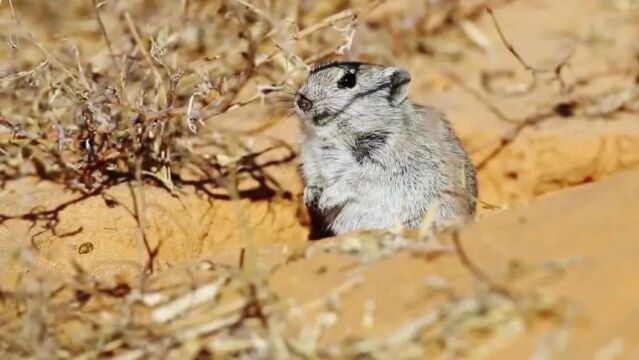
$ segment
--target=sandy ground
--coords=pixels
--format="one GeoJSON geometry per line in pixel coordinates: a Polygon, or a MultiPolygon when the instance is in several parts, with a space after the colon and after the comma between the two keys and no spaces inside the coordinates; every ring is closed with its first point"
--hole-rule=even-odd
{"type": "MultiPolygon", "coordinates": [[[[608,93],[617,94],[635,85],[635,79],[621,69],[638,56],[639,14],[613,9],[614,1],[534,0],[512,2],[495,10],[505,35],[531,66],[552,67],[574,49],[564,76],[568,84],[585,82],[570,95],[562,93],[550,74],[540,74],[536,90],[518,97],[490,94],[481,89],[480,73],[499,69],[513,71],[515,75],[498,86],[523,86],[531,77],[503,46],[488,16],[480,16],[475,24],[487,43],[483,47],[454,31],[445,32],[429,44],[437,56],[416,56],[404,62],[413,75],[411,95],[418,102],[431,104],[445,111],[480,169],[480,219],[461,229],[461,240],[472,261],[497,284],[508,285],[515,295],[541,294],[563,310],[551,316],[507,323],[504,331],[476,340],[475,356],[499,359],[639,359],[639,285],[636,266],[639,261],[639,171],[630,169],[639,165],[639,124],[636,113],[625,111],[603,116],[607,103],[593,103],[590,111],[563,117],[556,114],[529,126],[493,160],[483,165],[483,160],[520,121],[553,108],[559,98],[589,99],[591,94],[608,93]],[[502,120],[490,105],[495,103],[512,122],[502,120]]],[[[248,237],[255,240],[260,250],[259,264],[265,269],[278,265],[268,280],[276,293],[294,303],[305,303],[342,289],[337,321],[322,339],[327,345],[355,337],[385,337],[406,324],[444,306],[451,298],[462,299],[478,291],[475,277],[452,253],[429,258],[406,251],[364,263],[360,257],[325,250],[353,240],[333,239],[311,245],[317,254],[286,264],[283,260],[298,248],[308,246],[305,215],[300,203],[301,184],[294,161],[267,169],[282,187],[282,194],[263,200],[247,184],[247,196],[238,203],[201,194],[190,188],[181,189],[176,197],[159,188],[134,189],[121,184],[103,194],[78,201],[61,187],[34,179],[13,180],[0,193],[0,214],[21,215],[36,210],[56,209],[48,218],[55,223],[55,232],[28,219],[10,220],[0,225],[0,252],[3,263],[0,286],[10,290],[22,277],[42,273],[62,278],[74,275],[74,261],[96,278],[109,282],[116,277],[136,277],[147,254],[138,245],[140,232],[133,213],[133,193],[144,197],[147,210],[145,232],[152,244],[161,244],[156,266],[159,271],[200,257],[235,264],[248,237]],[[27,266],[14,256],[19,249],[32,245],[38,250],[27,266]],[[428,283],[436,281],[448,291],[433,294],[428,291],[428,283]]],[[[227,113],[215,125],[236,129],[261,123],[265,111],[258,105],[227,113]],[[237,118],[247,119],[238,126],[237,118]]],[[[296,120],[289,118],[268,131],[268,135],[296,144],[298,136],[296,120]]],[[[321,315],[325,304],[313,305],[306,316],[321,315]]],[[[393,3],[379,14],[396,11],[393,3]]],[[[282,155],[273,151],[265,159],[282,155]]]]}
{"type": "MultiPolygon", "coordinates": [[[[521,294],[531,291],[548,294],[568,308],[569,318],[561,325],[545,326],[535,323],[531,327],[513,325],[515,330],[501,334],[479,346],[475,352],[493,358],[520,358],[524,354],[543,354],[552,358],[590,358],[594,354],[618,350],[628,359],[639,357],[639,287],[636,283],[636,264],[639,259],[639,247],[636,220],[639,216],[639,205],[631,199],[639,195],[638,170],[615,176],[600,183],[572,189],[560,194],[545,196],[526,207],[492,215],[463,229],[461,239],[465,249],[475,263],[497,283],[510,283],[515,293],[521,294]],[[514,265],[522,271],[515,280],[512,274],[514,265]]],[[[449,291],[462,298],[473,292],[473,277],[455,256],[442,256],[429,259],[406,252],[369,263],[361,263],[355,256],[321,253],[307,260],[284,266],[272,275],[271,281],[277,292],[300,304],[333,291],[340,285],[361,278],[340,300],[339,319],[324,340],[328,342],[363,336],[384,337],[409,322],[442,306],[448,300],[445,294],[428,295],[426,283],[435,276],[449,285],[449,291]],[[374,303],[373,324],[367,326],[364,315],[367,303],[374,303]]]]}

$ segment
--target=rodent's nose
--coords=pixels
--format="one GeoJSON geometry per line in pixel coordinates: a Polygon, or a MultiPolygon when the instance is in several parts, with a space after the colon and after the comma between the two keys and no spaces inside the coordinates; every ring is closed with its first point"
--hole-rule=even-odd
{"type": "Polygon", "coordinates": [[[307,98],[303,95],[299,93],[296,102],[297,106],[303,111],[305,112],[310,111],[313,105],[312,101],[307,98]]]}

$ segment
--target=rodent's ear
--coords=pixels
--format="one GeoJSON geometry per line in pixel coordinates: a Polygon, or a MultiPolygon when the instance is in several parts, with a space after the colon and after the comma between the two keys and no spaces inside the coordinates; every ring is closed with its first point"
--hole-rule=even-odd
{"type": "Polygon", "coordinates": [[[410,74],[406,69],[391,67],[393,68],[387,68],[384,72],[389,81],[390,85],[390,93],[389,98],[391,105],[396,106],[400,105],[407,97],[409,88],[409,84],[411,80],[410,74]]]}

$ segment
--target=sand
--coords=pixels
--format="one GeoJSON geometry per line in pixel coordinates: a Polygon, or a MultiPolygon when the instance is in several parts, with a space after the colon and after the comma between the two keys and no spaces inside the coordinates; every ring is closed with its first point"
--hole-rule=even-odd
{"type": "MultiPolygon", "coordinates": [[[[639,359],[639,169],[639,122],[635,104],[620,112],[609,102],[637,86],[635,77],[621,68],[636,61],[639,14],[630,10],[615,10],[613,1],[510,1],[494,10],[509,41],[533,67],[554,67],[573,51],[563,76],[568,84],[586,83],[564,94],[553,74],[540,73],[535,90],[521,96],[491,94],[482,89],[480,74],[498,70],[513,71],[514,78],[496,82],[495,86],[523,86],[532,79],[501,42],[489,16],[476,16],[468,33],[461,37],[459,29],[445,30],[428,44],[438,56],[416,55],[401,61],[412,72],[411,97],[418,102],[430,104],[444,110],[479,168],[480,204],[478,219],[460,228],[459,235],[466,255],[495,286],[508,288],[509,296],[495,297],[453,251],[431,252],[404,250],[381,254],[371,235],[349,236],[308,244],[308,222],[301,201],[302,184],[297,172],[298,158],[268,168],[266,172],[279,182],[282,190],[274,194],[249,184],[243,185],[242,200],[236,203],[224,195],[210,196],[187,186],[172,194],[160,187],[121,184],[83,200],[56,184],[32,178],[12,180],[0,191],[0,214],[16,217],[0,224],[0,288],[9,292],[27,277],[48,276],[62,281],[75,276],[78,266],[105,284],[138,277],[147,256],[139,241],[142,227],[152,246],[160,246],[153,268],[158,273],[202,258],[237,267],[241,251],[250,241],[258,248],[257,264],[272,290],[286,302],[307,309],[293,317],[299,327],[331,310],[337,317],[319,339],[324,346],[361,338],[389,339],[412,323],[451,310],[451,304],[477,303],[485,292],[490,316],[486,321],[499,329],[479,337],[449,324],[451,331],[473,345],[465,353],[474,358],[509,359],[639,359]],[[556,104],[576,98],[590,104],[565,117],[554,111],[556,104]],[[518,136],[487,163],[486,158],[523,121],[529,121],[518,136]],[[138,225],[134,212],[134,194],[145,199],[146,224],[138,225]],[[33,211],[56,209],[43,221],[31,221],[33,211]],[[290,255],[303,250],[307,255],[290,262],[290,255]],[[473,34],[487,40],[485,47],[472,40],[473,34]],[[504,119],[489,104],[498,104],[504,119]]],[[[260,125],[268,112],[259,104],[229,112],[216,120],[215,126],[238,131],[260,125]]],[[[287,118],[263,134],[298,147],[299,128],[295,118],[287,118]]],[[[379,15],[403,11],[400,0],[378,9],[379,15]]],[[[285,152],[275,151],[262,156],[263,161],[281,158],[285,152]]],[[[406,241],[419,241],[416,233],[405,235],[406,241]]],[[[441,242],[450,245],[450,234],[442,234],[441,242]]]]}

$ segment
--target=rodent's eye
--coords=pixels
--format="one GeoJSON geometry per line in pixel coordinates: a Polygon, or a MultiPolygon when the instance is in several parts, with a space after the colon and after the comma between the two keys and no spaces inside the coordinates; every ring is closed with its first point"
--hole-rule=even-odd
{"type": "Polygon", "coordinates": [[[353,88],[356,84],[356,74],[353,72],[346,72],[343,76],[337,83],[338,88],[342,89],[345,88],[353,88]]]}

